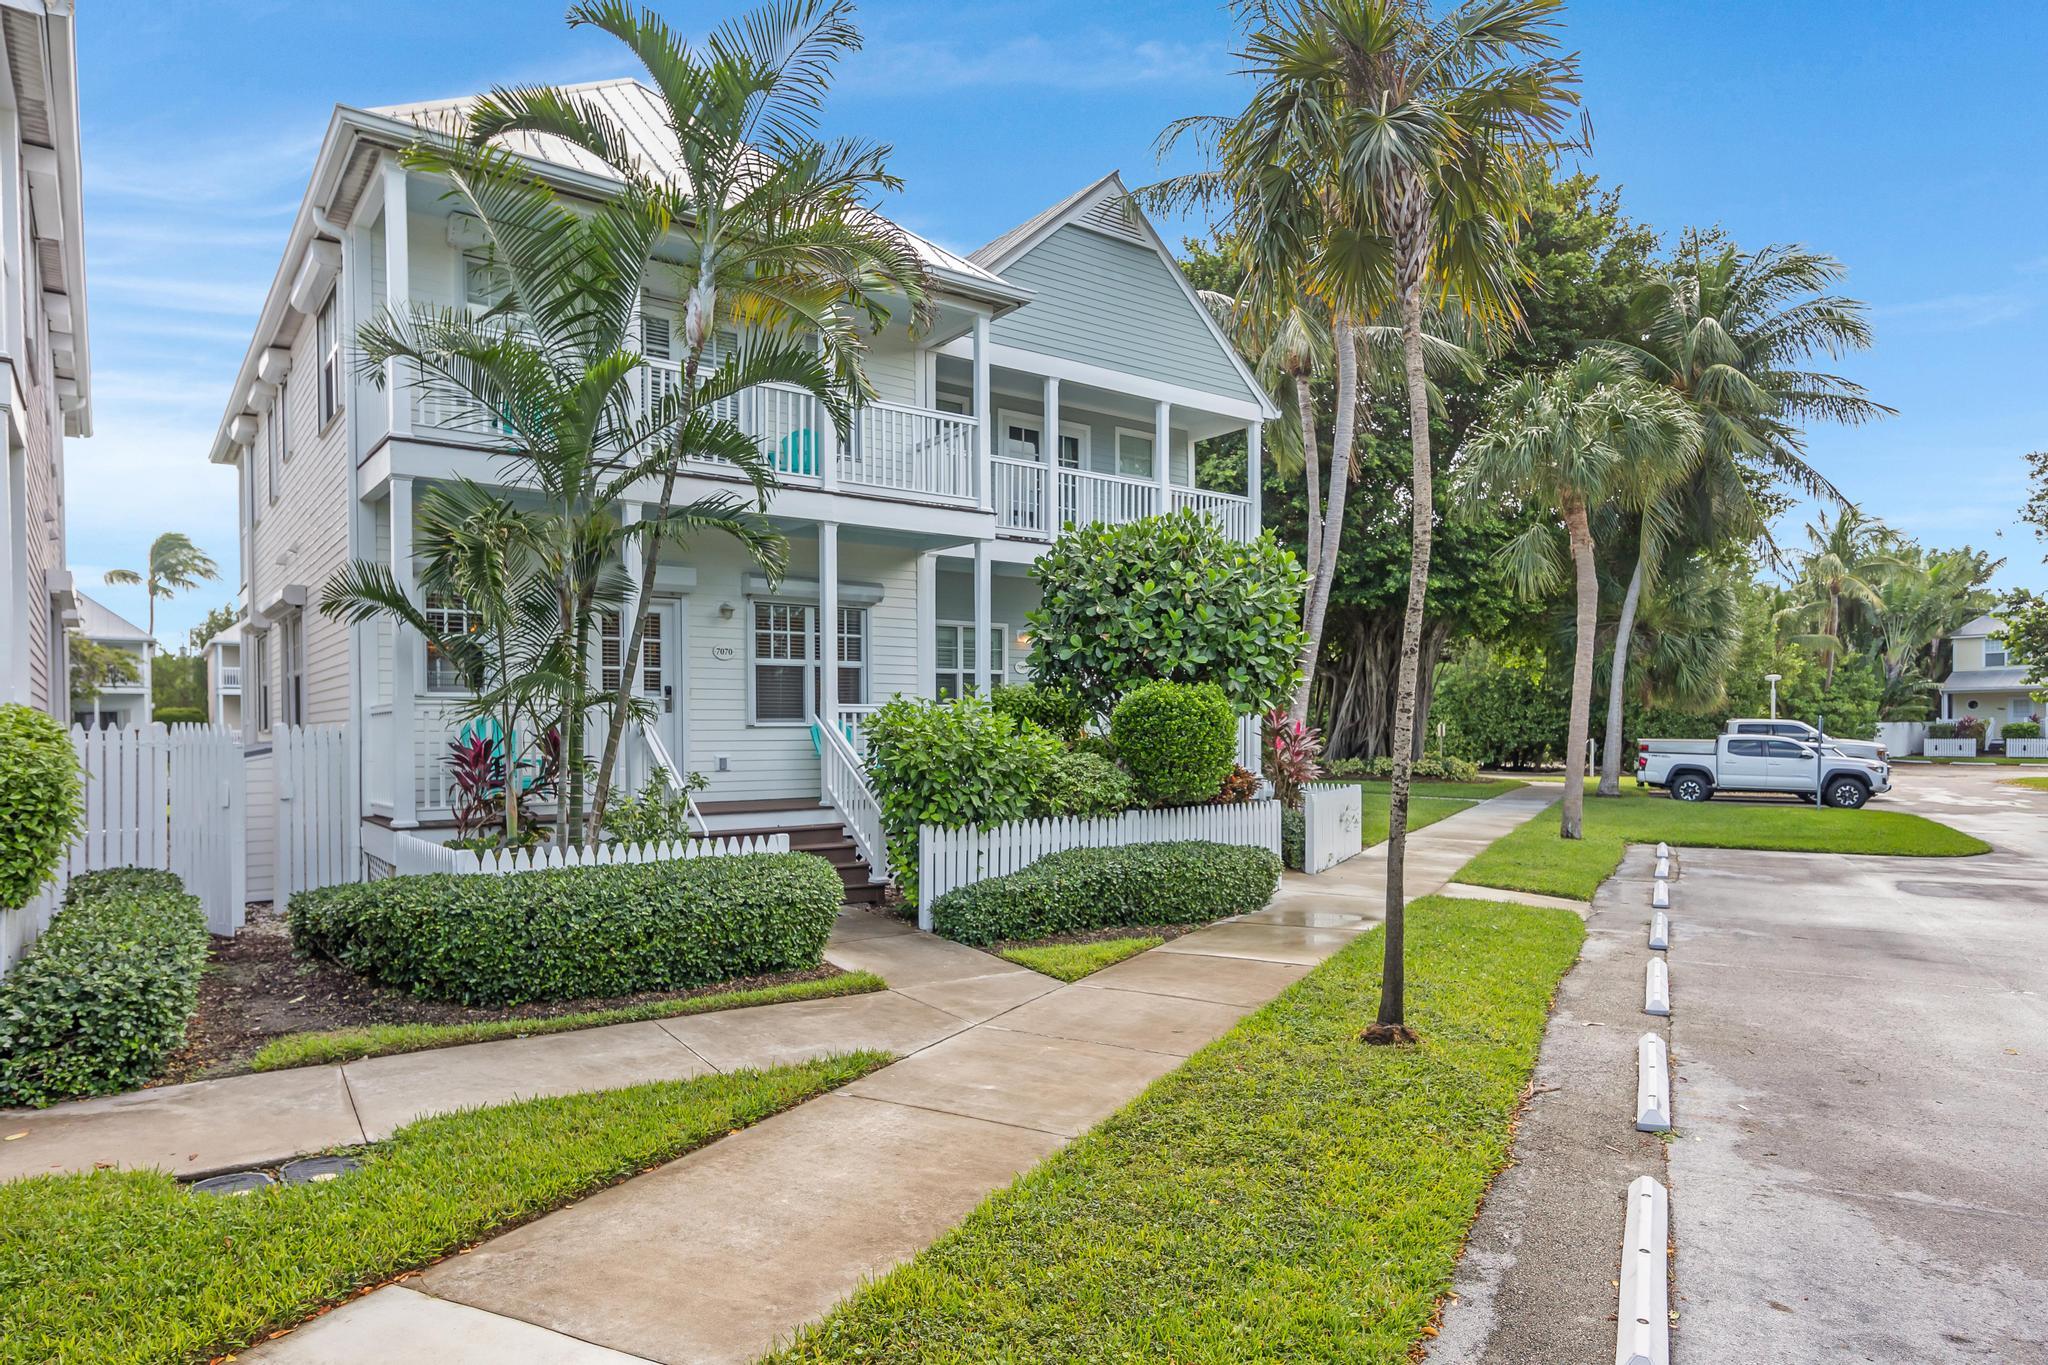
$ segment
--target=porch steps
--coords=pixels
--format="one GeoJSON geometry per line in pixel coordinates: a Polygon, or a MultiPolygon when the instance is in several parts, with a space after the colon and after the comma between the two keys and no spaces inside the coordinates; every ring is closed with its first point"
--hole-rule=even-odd
{"type": "Polygon", "coordinates": [[[792,851],[816,854],[831,863],[845,885],[845,904],[866,906],[880,904],[884,885],[870,881],[870,868],[859,853],[852,839],[837,821],[817,822],[818,808],[813,804],[810,808],[814,823],[800,825],[777,824],[748,828],[717,828],[715,832],[722,838],[787,834],[792,851]]]}

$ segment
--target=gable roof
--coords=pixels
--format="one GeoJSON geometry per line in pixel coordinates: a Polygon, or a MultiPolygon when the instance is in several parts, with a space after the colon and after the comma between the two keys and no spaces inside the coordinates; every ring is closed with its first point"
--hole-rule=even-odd
{"type": "Polygon", "coordinates": [[[1968,638],[1987,637],[2000,634],[2005,628],[2005,624],[2000,618],[1987,614],[1978,616],[1953,633],[1952,638],[1968,638]]]}
{"type": "Polygon", "coordinates": [[[1123,183],[1119,171],[1112,170],[971,253],[968,259],[984,269],[1005,273],[1064,228],[1075,227],[1152,252],[1162,261],[1188,306],[1269,421],[1279,416],[1279,410],[1236,347],[1188,282],[1177,260],[1123,183]]]}
{"type": "Polygon", "coordinates": [[[131,622],[82,591],[76,591],[76,597],[81,620],[77,629],[80,634],[95,641],[143,643],[151,639],[145,629],[131,622]]]}

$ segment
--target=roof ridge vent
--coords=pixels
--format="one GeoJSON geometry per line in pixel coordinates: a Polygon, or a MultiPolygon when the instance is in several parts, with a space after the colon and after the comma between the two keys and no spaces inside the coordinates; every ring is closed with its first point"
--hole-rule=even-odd
{"type": "Polygon", "coordinates": [[[1147,237],[1143,227],[1134,218],[1126,203],[1128,195],[1119,189],[1112,188],[1106,191],[1080,211],[1074,220],[1081,226],[1134,243],[1147,244],[1147,237]]]}

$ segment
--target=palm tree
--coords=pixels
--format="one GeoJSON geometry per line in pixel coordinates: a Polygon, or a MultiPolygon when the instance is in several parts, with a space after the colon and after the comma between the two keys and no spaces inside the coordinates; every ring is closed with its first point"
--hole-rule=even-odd
{"type": "Polygon", "coordinates": [[[154,641],[157,602],[195,588],[203,581],[217,581],[220,576],[215,561],[198,548],[187,535],[177,532],[166,532],[157,537],[150,546],[146,567],[142,570],[114,569],[105,572],[104,581],[111,585],[145,585],[147,597],[147,634],[154,641]]]}
{"type": "Polygon", "coordinates": [[[1583,764],[1589,728],[1599,589],[1592,524],[1594,513],[1614,503],[1641,513],[1688,474],[1699,456],[1702,428],[1690,405],[1669,389],[1644,380],[1618,356],[1591,349],[1550,373],[1525,377],[1495,397],[1487,423],[1463,453],[1459,487],[1460,502],[1473,513],[1502,504],[1532,506],[1545,514],[1501,549],[1501,561],[1518,590],[1531,597],[1547,592],[1560,580],[1567,555],[1576,579],[1575,645],[1560,834],[1565,839],[1583,838],[1583,764]]]}
{"type": "Polygon", "coordinates": [[[1778,612],[1778,620],[1804,633],[1794,635],[1794,641],[1819,649],[1826,683],[1832,684],[1838,658],[1844,651],[1847,630],[1852,621],[1876,621],[1884,608],[1883,585],[1901,569],[1901,559],[1891,549],[1884,524],[1850,503],[1832,521],[1824,509],[1805,527],[1809,548],[1791,585],[1792,602],[1778,612]]]}
{"type": "Polygon", "coordinates": [[[518,131],[556,135],[596,156],[661,208],[680,265],[654,264],[676,275],[676,294],[686,300],[678,384],[672,390],[680,437],[660,446],[659,488],[609,728],[596,779],[594,817],[601,820],[630,702],[661,548],[672,543],[674,489],[688,459],[716,449],[694,441],[695,432],[732,425],[706,417],[707,406],[745,386],[779,380],[809,390],[844,435],[852,408],[874,396],[863,367],[865,328],[879,329],[900,309],[919,327],[933,315],[927,273],[911,239],[873,211],[873,196],[901,185],[887,169],[888,147],[854,140],[818,141],[815,128],[839,58],[861,46],[849,0],[782,0],[720,26],[694,50],[657,15],[616,0],[602,0],[570,9],[570,25],[596,27],[620,41],[638,61],[662,103],[676,158],[667,166],[642,165],[632,139],[602,106],[572,91],[544,88],[497,89],[470,112],[471,136],[486,140],[518,131]],[[727,336],[738,339],[731,359],[721,357],[727,336]]]}
{"type": "MultiPolygon", "coordinates": [[[[1872,344],[1864,303],[1828,292],[1845,272],[1835,258],[1798,246],[1773,245],[1752,255],[1712,234],[1688,230],[1666,276],[1646,287],[1632,303],[1629,343],[1615,343],[1644,367],[1648,376],[1682,394],[1697,410],[1704,429],[1703,457],[1693,476],[1656,518],[1675,527],[1684,544],[1766,539],[1770,514],[1758,499],[1772,485],[1786,484],[1840,505],[1843,497],[1805,458],[1802,424],[1817,420],[1857,425],[1893,413],[1845,377],[1800,368],[1817,354],[1834,358],[1872,344]]],[[[1619,796],[1622,703],[1635,611],[1664,546],[1648,518],[1638,535],[1638,554],[1622,603],[1611,672],[1599,794],[1619,796]]]]}

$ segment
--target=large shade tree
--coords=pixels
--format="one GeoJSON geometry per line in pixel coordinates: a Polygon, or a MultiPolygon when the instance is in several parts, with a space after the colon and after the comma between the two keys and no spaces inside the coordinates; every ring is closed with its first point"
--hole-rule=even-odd
{"type": "Polygon", "coordinates": [[[1698,457],[1702,432],[1691,407],[1669,389],[1645,381],[1623,359],[1590,350],[1551,374],[1529,376],[1498,394],[1488,424],[1468,444],[1459,477],[1464,506],[1479,512],[1506,502],[1533,507],[1543,514],[1503,549],[1502,559],[1516,585],[1533,597],[1552,590],[1569,564],[1576,591],[1572,682],[1560,831],[1565,839],[1583,838],[1583,763],[1589,728],[1599,591],[1593,525],[1596,517],[1613,505],[1651,515],[1665,493],[1687,475],[1698,457]]]}

